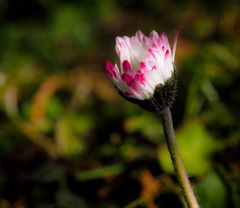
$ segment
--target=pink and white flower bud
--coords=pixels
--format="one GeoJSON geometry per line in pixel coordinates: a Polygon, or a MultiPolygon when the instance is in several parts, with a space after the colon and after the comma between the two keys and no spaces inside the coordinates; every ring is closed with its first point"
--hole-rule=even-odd
{"type": "Polygon", "coordinates": [[[155,88],[160,84],[164,85],[169,78],[171,78],[172,74],[174,71],[174,60],[177,43],[178,33],[175,37],[172,51],[170,47],[167,36],[164,32],[159,36],[156,31],[152,31],[148,37],[144,35],[141,31],[137,31],[135,36],[129,37],[125,36],[116,38],[116,47],[115,45],[116,52],[120,59],[120,68],[116,64],[112,64],[108,59],[106,62],[106,71],[108,76],[113,82],[116,87],[128,97],[137,99],[142,100],[151,99],[154,94],[155,88]]]}

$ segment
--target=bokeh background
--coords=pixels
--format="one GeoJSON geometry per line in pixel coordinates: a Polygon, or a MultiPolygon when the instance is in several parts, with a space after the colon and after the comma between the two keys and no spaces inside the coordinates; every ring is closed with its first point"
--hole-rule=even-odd
{"type": "Polygon", "coordinates": [[[160,120],[157,116],[123,100],[106,77],[104,69],[105,60],[109,58],[114,62],[118,61],[114,48],[116,35],[132,35],[139,29],[147,34],[153,29],[159,32],[165,31],[171,41],[175,33],[180,29],[180,37],[176,55],[176,63],[178,75],[178,91],[176,101],[172,109],[178,144],[191,180],[202,208],[240,208],[240,75],[240,7],[238,0],[194,0],[188,1],[164,0],[58,0],[0,0],[0,208],[94,208],[143,207],[150,208],[185,207],[179,195],[179,190],[166,147],[160,120]]]}

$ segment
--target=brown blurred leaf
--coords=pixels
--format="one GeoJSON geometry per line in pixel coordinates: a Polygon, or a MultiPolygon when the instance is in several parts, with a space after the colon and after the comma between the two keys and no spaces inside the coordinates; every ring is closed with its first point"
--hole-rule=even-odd
{"type": "Polygon", "coordinates": [[[52,138],[48,138],[40,134],[39,133],[34,125],[30,122],[22,122],[22,123],[18,125],[19,130],[30,140],[37,145],[41,147],[46,150],[48,154],[55,157],[56,155],[57,157],[57,149],[55,143],[50,139],[52,138]]]}
{"type": "Polygon", "coordinates": [[[160,193],[160,183],[158,179],[154,178],[154,177],[149,170],[145,169],[146,170],[143,170],[141,174],[140,179],[142,186],[142,191],[141,195],[145,200],[145,202],[148,208],[155,208],[157,207],[154,202],[154,197],[160,193]]]}
{"type": "Polygon", "coordinates": [[[78,68],[74,70],[70,76],[70,83],[74,83],[74,87],[76,91],[77,94],[75,94],[76,98],[74,99],[78,99],[77,98],[82,102],[88,100],[88,97],[91,92],[98,96],[102,99],[109,102],[116,101],[116,98],[118,94],[114,87],[110,82],[105,74],[96,70],[93,68],[87,67],[83,67],[85,68],[78,68]]]}
{"type": "Polygon", "coordinates": [[[56,76],[52,76],[43,82],[35,96],[33,100],[32,110],[31,115],[31,120],[33,121],[42,120],[44,117],[44,115],[47,105],[49,99],[56,90],[61,86],[62,82],[61,78],[59,76],[55,75],[56,76]]]}

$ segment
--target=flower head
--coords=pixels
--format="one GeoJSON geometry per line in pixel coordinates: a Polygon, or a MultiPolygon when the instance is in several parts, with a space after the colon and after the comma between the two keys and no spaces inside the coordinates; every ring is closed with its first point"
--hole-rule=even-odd
{"type": "Polygon", "coordinates": [[[106,70],[108,77],[112,80],[114,84],[126,97],[141,100],[146,100],[152,98],[158,85],[164,85],[171,78],[174,71],[174,60],[177,43],[178,33],[175,37],[172,51],[170,47],[167,36],[164,32],[159,36],[156,31],[152,31],[148,37],[144,35],[141,31],[137,31],[135,36],[129,37],[125,36],[116,38],[116,52],[120,59],[120,68],[116,64],[112,64],[108,59],[106,62],[106,70]]]}

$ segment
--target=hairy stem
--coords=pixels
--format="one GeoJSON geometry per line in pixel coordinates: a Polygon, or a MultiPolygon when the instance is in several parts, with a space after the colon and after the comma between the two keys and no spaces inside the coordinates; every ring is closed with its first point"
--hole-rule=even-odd
{"type": "Polygon", "coordinates": [[[178,178],[178,181],[182,190],[184,197],[189,208],[199,208],[199,206],[195,196],[189,180],[183,163],[177,145],[173,126],[171,112],[169,107],[166,107],[160,112],[163,124],[164,132],[166,139],[168,148],[172,161],[174,167],[178,178]]]}

